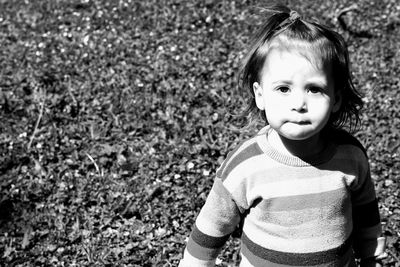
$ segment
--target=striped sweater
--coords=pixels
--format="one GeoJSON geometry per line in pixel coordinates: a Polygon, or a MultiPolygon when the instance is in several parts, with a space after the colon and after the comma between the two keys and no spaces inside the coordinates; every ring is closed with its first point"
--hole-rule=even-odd
{"type": "Polygon", "coordinates": [[[241,246],[242,266],[355,266],[355,259],[381,255],[384,249],[384,238],[380,238],[381,228],[378,207],[373,184],[370,177],[368,161],[365,153],[356,139],[347,134],[333,140],[332,144],[319,154],[307,159],[283,155],[271,147],[266,138],[268,125],[254,137],[240,144],[227,158],[217,172],[216,178],[208,197],[197,218],[181,261],[179,266],[214,266],[215,260],[226,241],[239,224],[242,224],[241,246]]]}

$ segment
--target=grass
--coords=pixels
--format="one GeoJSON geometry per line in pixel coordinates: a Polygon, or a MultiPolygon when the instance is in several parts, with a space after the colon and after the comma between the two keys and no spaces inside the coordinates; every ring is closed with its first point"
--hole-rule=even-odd
{"type": "MultiPolygon", "coordinates": [[[[64,1],[4,1],[0,2],[0,166],[0,261],[7,266],[176,266],[196,215],[206,198],[216,170],[227,153],[241,140],[256,129],[240,130],[242,121],[235,116],[244,106],[246,94],[236,87],[236,73],[250,35],[259,21],[249,13],[259,1],[191,1],[84,0],[64,1]]],[[[385,266],[400,266],[399,219],[399,135],[399,50],[400,6],[394,1],[358,1],[356,8],[342,15],[346,28],[341,27],[336,14],[352,5],[353,1],[284,1],[308,17],[315,17],[342,33],[348,42],[356,85],[366,96],[362,127],[357,135],[368,149],[372,176],[376,185],[389,253],[385,266]]],[[[238,261],[237,240],[230,240],[221,257],[223,266],[233,265],[238,261]]]]}

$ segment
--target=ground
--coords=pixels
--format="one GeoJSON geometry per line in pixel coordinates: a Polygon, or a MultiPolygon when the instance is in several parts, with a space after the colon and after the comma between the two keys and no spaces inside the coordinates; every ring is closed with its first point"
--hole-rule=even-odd
{"type": "MultiPolygon", "coordinates": [[[[66,1],[0,0],[0,262],[6,266],[175,266],[180,258],[193,222],[209,191],[217,168],[226,155],[240,140],[254,133],[256,126],[242,129],[243,119],[237,116],[245,108],[247,94],[237,87],[236,74],[250,37],[261,20],[257,7],[270,1],[224,0],[181,1],[177,0],[120,0],[116,1],[96,0],[66,1]]],[[[400,4],[395,0],[360,0],[309,1],[283,1],[307,18],[314,18],[342,33],[348,43],[355,85],[365,96],[361,128],[356,134],[368,150],[388,247],[386,266],[400,266],[399,157],[400,116],[399,112],[400,58],[400,4]]],[[[231,238],[218,261],[220,266],[234,266],[238,259],[237,240],[231,238]]]]}

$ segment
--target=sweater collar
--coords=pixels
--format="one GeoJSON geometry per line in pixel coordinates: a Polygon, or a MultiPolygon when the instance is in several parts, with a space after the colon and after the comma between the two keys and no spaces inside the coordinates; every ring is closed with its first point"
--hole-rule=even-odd
{"type": "Polygon", "coordinates": [[[260,130],[256,136],[256,140],[262,151],[268,156],[274,160],[283,164],[296,167],[303,167],[314,166],[322,164],[328,162],[332,158],[336,151],[336,146],[333,144],[329,144],[324,150],[317,154],[307,157],[302,157],[302,158],[290,155],[283,154],[272,147],[268,140],[267,135],[271,126],[266,126],[260,130]]]}

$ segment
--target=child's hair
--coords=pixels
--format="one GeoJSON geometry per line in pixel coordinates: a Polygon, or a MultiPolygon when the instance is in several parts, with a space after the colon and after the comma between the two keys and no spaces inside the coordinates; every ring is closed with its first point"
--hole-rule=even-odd
{"type": "Polygon", "coordinates": [[[294,11],[285,6],[278,5],[264,10],[273,14],[262,24],[259,30],[255,35],[251,46],[242,63],[239,73],[239,87],[250,92],[252,96],[244,113],[252,121],[261,116],[268,123],[264,113],[257,108],[254,97],[253,86],[254,82],[260,82],[260,73],[271,48],[278,47],[296,51],[311,60],[320,59],[315,63],[330,64],[333,75],[335,94],[340,94],[342,102],[340,108],[336,113],[332,114],[327,126],[335,128],[341,128],[347,124],[350,130],[357,126],[360,120],[359,112],[363,104],[360,93],[355,88],[352,81],[349,66],[349,59],[347,47],[345,41],[339,34],[316,22],[304,20],[294,11]],[[311,50],[313,55],[309,56],[311,50]]]}

